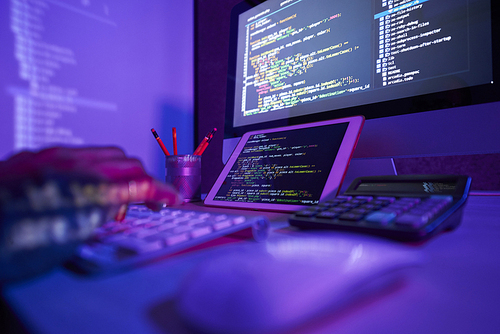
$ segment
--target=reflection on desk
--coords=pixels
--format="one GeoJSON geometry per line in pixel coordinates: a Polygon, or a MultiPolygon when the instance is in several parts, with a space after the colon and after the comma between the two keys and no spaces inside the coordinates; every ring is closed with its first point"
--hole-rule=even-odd
{"type": "MultiPolygon", "coordinates": [[[[398,246],[415,250],[424,255],[425,261],[422,265],[411,270],[404,283],[375,296],[339,309],[335,309],[296,327],[291,331],[304,333],[319,332],[355,333],[393,332],[416,333],[430,332],[439,333],[494,333],[500,326],[500,320],[497,315],[500,308],[500,258],[497,254],[500,237],[500,197],[471,196],[465,209],[462,224],[454,231],[441,234],[425,243],[416,245],[402,244],[398,246]]],[[[79,276],[60,268],[33,280],[4,287],[3,294],[9,305],[27,328],[40,333],[110,333],[188,333],[189,329],[180,322],[175,309],[175,302],[179,297],[180,288],[194,269],[216,257],[220,249],[216,247],[171,258],[142,268],[112,276],[92,277],[79,276]]],[[[305,233],[286,227],[287,214],[268,213],[274,231],[270,237],[290,238],[302,237],[305,233]]],[[[341,238],[342,234],[335,232],[321,233],[321,238],[341,238]]],[[[350,235],[349,238],[364,240],[365,236],[350,235]]],[[[256,245],[245,241],[244,248],[256,245]]]]}

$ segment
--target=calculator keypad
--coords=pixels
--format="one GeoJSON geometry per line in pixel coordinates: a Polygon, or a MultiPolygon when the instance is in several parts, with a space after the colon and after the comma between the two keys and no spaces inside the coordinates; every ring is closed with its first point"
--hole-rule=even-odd
{"type": "Polygon", "coordinates": [[[343,225],[364,226],[368,228],[418,229],[429,223],[450,206],[453,200],[452,196],[409,197],[345,196],[339,196],[335,198],[297,212],[293,215],[292,220],[297,220],[319,222],[334,225],[343,225]]]}

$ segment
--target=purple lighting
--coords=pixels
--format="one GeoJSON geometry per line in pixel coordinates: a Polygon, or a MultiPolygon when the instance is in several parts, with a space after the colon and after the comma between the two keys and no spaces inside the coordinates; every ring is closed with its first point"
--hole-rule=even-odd
{"type": "Polygon", "coordinates": [[[4,46],[0,52],[1,67],[0,86],[4,93],[0,97],[2,131],[0,131],[0,158],[6,158],[14,152],[24,149],[38,149],[56,144],[71,145],[114,145],[122,147],[129,155],[140,157],[148,171],[158,178],[163,178],[163,161],[161,152],[148,132],[151,127],[157,127],[159,132],[176,125],[180,135],[179,150],[188,154],[193,146],[192,75],[192,3],[171,1],[102,1],[79,1],[45,0],[39,1],[11,0],[2,2],[0,20],[10,29],[3,29],[0,33],[4,46]]]}

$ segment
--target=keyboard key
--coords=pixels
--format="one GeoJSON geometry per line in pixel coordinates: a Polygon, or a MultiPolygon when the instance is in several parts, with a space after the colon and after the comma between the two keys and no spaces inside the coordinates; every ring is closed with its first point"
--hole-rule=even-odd
{"type": "Polygon", "coordinates": [[[246,219],[242,216],[237,216],[239,217],[235,217],[232,222],[236,225],[244,223],[246,219]]]}
{"type": "Polygon", "coordinates": [[[182,233],[180,234],[173,234],[165,237],[165,241],[166,245],[170,246],[178,244],[186,241],[189,240],[189,234],[187,233],[182,233]]]}
{"type": "Polygon", "coordinates": [[[191,237],[193,238],[197,238],[201,236],[207,235],[211,233],[213,229],[209,226],[201,226],[203,227],[196,228],[191,231],[191,237]]]}
{"type": "Polygon", "coordinates": [[[123,250],[129,251],[135,254],[142,254],[147,253],[158,250],[162,248],[162,244],[160,241],[148,242],[144,241],[146,240],[131,238],[127,238],[111,243],[123,250]]]}
{"type": "Polygon", "coordinates": [[[220,221],[227,220],[228,216],[224,214],[220,215],[216,215],[214,218],[215,221],[220,221]]]}
{"type": "Polygon", "coordinates": [[[230,220],[229,219],[225,219],[227,220],[219,221],[213,224],[213,229],[217,231],[231,226],[232,224],[230,220]]]}

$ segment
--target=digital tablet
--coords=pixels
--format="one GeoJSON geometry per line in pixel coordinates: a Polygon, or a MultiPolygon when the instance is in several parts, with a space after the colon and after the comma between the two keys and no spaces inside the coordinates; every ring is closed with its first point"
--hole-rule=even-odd
{"type": "Polygon", "coordinates": [[[309,205],[313,205],[330,195],[337,195],[341,185],[364,123],[363,115],[345,118],[248,132],[243,135],[222,171],[204,201],[204,205],[221,207],[292,212],[309,205]]]}

